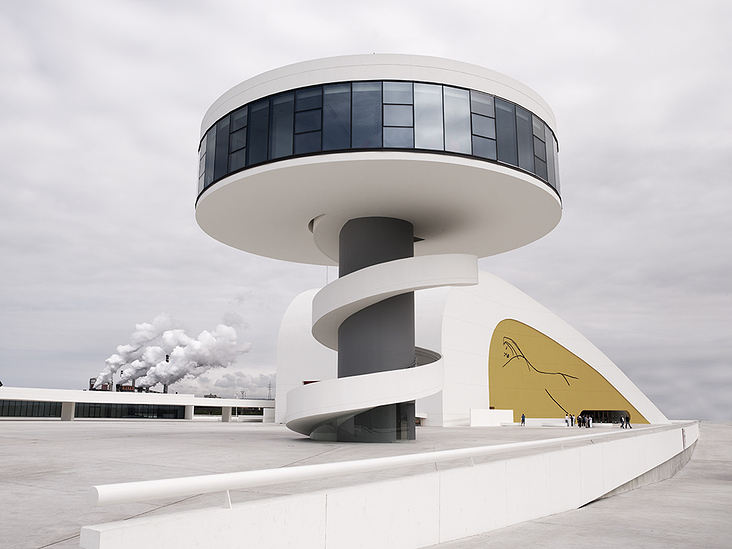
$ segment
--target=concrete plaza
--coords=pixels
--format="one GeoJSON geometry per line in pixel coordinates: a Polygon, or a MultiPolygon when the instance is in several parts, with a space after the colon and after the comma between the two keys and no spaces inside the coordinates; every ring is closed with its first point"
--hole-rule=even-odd
{"type": "MultiPolygon", "coordinates": [[[[370,445],[311,441],[279,425],[219,421],[92,420],[68,422],[49,420],[6,420],[0,420],[0,548],[78,548],[80,527],[152,514],[163,514],[193,508],[224,505],[224,495],[216,494],[96,508],[86,505],[86,492],[91,485],[312,464],[569,436],[580,432],[559,427],[418,428],[417,442],[370,445]]],[[[576,510],[511,526],[494,532],[439,545],[444,548],[511,547],[677,547],[728,547],[732,532],[732,423],[702,422],[699,442],[689,464],[671,479],[596,502],[576,510]]],[[[233,503],[330,488],[435,470],[435,465],[375,473],[232,492],[233,503]]],[[[437,468],[460,467],[466,463],[440,463],[437,468]]],[[[247,535],[246,523],[241,525],[241,538],[244,543],[247,535]]],[[[633,436],[633,431],[625,431],[622,436],[633,436]]]]}

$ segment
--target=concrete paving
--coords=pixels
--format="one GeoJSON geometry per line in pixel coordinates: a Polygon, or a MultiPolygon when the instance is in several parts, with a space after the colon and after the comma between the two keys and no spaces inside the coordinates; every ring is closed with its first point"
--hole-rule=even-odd
{"type": "MultiPolygon", "coordinates": [[[[315,442],[291,432],[282,426],[251,423],[206,421],[110,420],[61,421],[0,419],[0,548],[78,548],[80,526],[146,515],[224,504],[222,494],[93,508],[86,504],[86,492],[91,485],[301,465],[560,437],[588,432],[559,427],[533,428],[506,427],[492,428],[418,428],[418,440],[407,443],[374,445],[315,442]]],[[[446,548],[505,547],[617,547],[621,544],[652,547],[728,547],[732,529],[732,423],[703,423],[699,442],[690,463],[672,479],[600,501],[577,510],[506,528],[499,531],[437,546],[446,548]]],[[[343,477],[231,493],[234,503],[436,470],[434,465],[401,470],[373,473],[355,478],[343,477]]],[[[440,469],[466,465],[460,461],[437,465],[440,469]]],[[[633,436],[633,431],[618,431],[618,436],[633,436]]],[[[246,539],[246,525],[242,525],[242,539],[246,539]]]]}

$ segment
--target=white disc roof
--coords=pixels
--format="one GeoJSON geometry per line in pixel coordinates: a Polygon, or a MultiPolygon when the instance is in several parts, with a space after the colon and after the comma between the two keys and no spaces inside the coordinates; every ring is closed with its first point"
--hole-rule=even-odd
{"type": "Polygon", "coordinates": [[[556,194],[539,180],[514,169],[480,161],[444,155],[412,152],[379,152],[342,153],[286,160],[239,172],[211,187],[200,197],[196,211],[197,223],[212,237],[233,247],[267,257],[311,264],[335,265],[338,258],[338,235],[343,224],[351,218],[374,216],[395,217],[413,223],[416,237],[425,239],[415,243],[415,254],[468,253],[483,257],[514,249],[541,238],[557,225],[561,216],[561,204],[556,194]]]}
{"type": "MultiPolygon", "coordinates": [[[[338,260],[338,234],[344,223],[353,218],[373,216],[393,217],[412,222],[417,239],[414,254],[467,253],[483,257],[511,250],[541,238],[557,225],[561,217],[561,203],[556,191],[535,176],[503,164],[438,152],[378,149],[316,154],[273,161],[236,172],[214,183],[200,195],[196,208],[196,221],[212,237],[232,247],[263,256],[311,264],[335,265],[338,260]]],[[[512,79],[480,67],[441,59],[401,55],[361,55],[310,61],[264,73],[233,88],[214,103],[204,118],[202,134],[224,115],[256,99],[284,91],[323,83],[372,79],[400,79],[432,82],[478,90],[511,100],[541,117],[553,131],[556,122],[547,104],[534,92],[512,79]]]]}

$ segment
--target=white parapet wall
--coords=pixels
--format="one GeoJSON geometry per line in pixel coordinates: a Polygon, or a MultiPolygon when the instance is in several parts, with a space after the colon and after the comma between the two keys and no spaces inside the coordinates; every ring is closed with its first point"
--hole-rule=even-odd
{"type": "Polygon", "coordinates": [[[470,427],[476,427],[499,426],[506,424],[513,424],[513,410],[478,409],[470,409],[470,427]]]}
{"type": "Polygon", "coordinates": [[[80,543],[84,549],[165,548],[183,549],[197,547],[212,549],[232,547],[313,548],[418,548],[470,536],[579,507],[671,462],[688,458],[698,437],[698,423],[687,422],[670,426],[637,428],[633,431],[606,431],[597,435],[556,439],[537,452],[528,451],[533,443],[525,443],[525,452],[514,443],[484,463],[366,484],[239,504],[228,507],[188,511],[82,527],[80,543]],[[246,535],[242,537],[241,525],[246,525],[246,535]]]}

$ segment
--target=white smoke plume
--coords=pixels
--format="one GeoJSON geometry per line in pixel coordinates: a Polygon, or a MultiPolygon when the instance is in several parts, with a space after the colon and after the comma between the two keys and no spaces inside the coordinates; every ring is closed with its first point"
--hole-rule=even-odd
{"type": "Polygon", "coordinates": [[[195,339],[188,336],[183,328],[177,327],[171,316],[163,314],[156,317],[152,323],[138,324],[130,339],[130,344],[117,346],[117,352],[106,359],[106,366],[96,379],[95,388],[112,381],[114,373],[121,372],[120,383],[134,381],[137,387],[151,387],[159,383],[170,385],[184,378],[192,379],[214,368],[225,368],[234,364],[238,355],[250,351],[251,343],[238,344],[236,328],[220,323],[213,332],[204,331],[195,339]]]}

